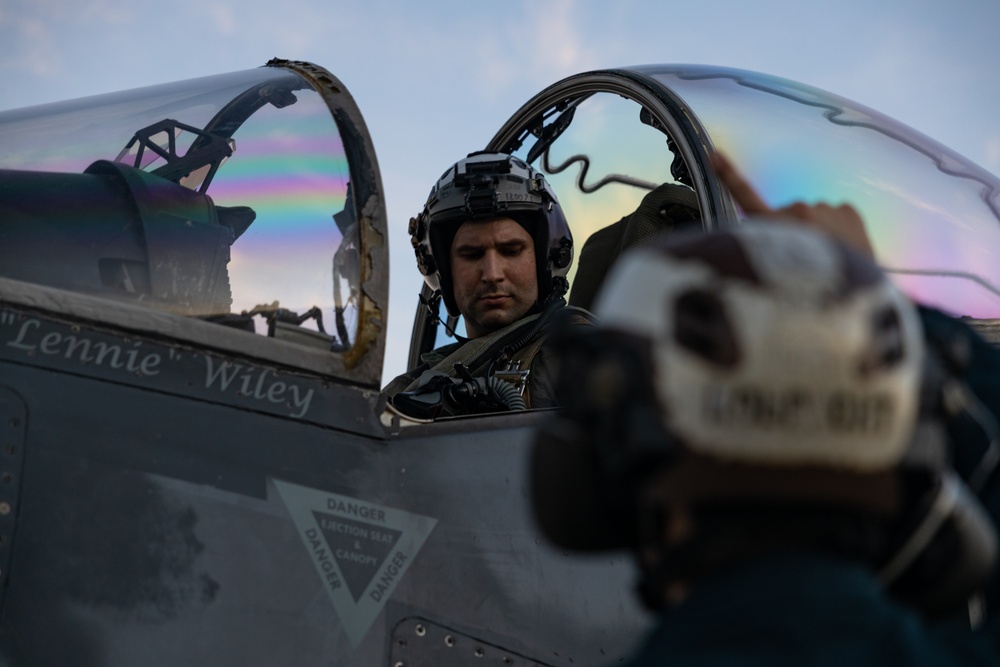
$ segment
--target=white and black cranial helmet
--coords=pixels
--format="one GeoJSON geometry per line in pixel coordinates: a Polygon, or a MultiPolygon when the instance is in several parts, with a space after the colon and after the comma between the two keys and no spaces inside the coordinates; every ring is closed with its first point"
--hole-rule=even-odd
{"type": "Polygon", "coordinates": [[[502,153],[476,152],[457,162],[446,171],[432,189],[421,213],[410,221],[409,230],[419,269],[429,287],[440,292],[449,313],[454,316],[459,315],[452,288],[450,249],[457,229],[465,222],[506,217],[516,220],[531,235],[534,243],[540,303],[562,296],[568,288],[567,276],[573,257],[572,236],[561,208],[552,190],[540,173],[518,158],[502,153]]]}
{"type": "Polygon", "coordinates": [[[602,294],[595,309],[605,327],[651,342],[652,382],[665,426],[693,453],[720,460],[776,466],[811,465],[853,472],[872,472],[894,467],[905,453],[916,420],[923,337],[915,308],[875,267],[814,232],[787,224],[756,223],[730,233],[698,237],[635,256],[621,267],[602,294]]]}
{"type": "Polygon", "coordinates": [[[601,480],[627,484],[636,475],[655,468],[670,474],[669,494],[684,503],[742,497],[786,497],[885,511],[896,502],[888,479],[906,455],[917,418],[923,350],[921,326],[915,308],[873,263],[820,234],[788,223],[759,221],[722,232],[681,236],[624,257],[612,271],[594,306],[601,326],[580,335],[563,360],[564,413],[536,439],[536,504],[544,527],[558,543],[582,549],[628,547],[630,539],[620,517],[593,518],[615,507],[614,490],[600,490],[601,480]],[[574,520],[582,504],[591,508],[588,521],[574,520]],[[589,461],[567,461],[588,450],[589,461]]]}

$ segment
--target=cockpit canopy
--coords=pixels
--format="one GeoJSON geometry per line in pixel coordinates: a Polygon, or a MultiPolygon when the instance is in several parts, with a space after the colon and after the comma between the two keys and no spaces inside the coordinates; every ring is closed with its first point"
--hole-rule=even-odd
{"type": "Polygon", "coordinates": [[[358,211],[375,196],[382,216],[378,170],[360,117],[338,83],[317,67],[274,60],[268,67],[2,113],[0,124],[0,276],[192,317],[313,347],[349,354],[358,342],[363,312],[361,258],[365,222],[358,211]]]}

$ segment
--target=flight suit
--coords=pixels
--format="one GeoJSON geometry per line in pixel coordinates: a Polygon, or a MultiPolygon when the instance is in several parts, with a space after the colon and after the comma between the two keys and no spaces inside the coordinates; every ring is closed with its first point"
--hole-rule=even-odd
{"type": "MultiPolygon", "coordinates": [[[[493,358],[482,358],[481,353],[497,341],[518,332],[522,327],[527,331],[540,315],[534,313],[491,334],[474,339],[465,339],[436,349],[421,356],[422,363],[417,367],[393,379],[382,391],[383,396],[389,399],[399,392],[415,389],[425,371],[438,371],[455,377],[454,363],[459,362],[468,367],[474,378],[485,374],[493,362],[493,358]]],[[[546,326],[509,356],[511,365],[518,370],[528,370],[527,383],[523,395],[528,408],[546,408],[558,405],[555,394],[555,378],[557,370],[557,351],[550,345],[546,345],[549,330],[546,326]]],[[[560,314],[560,326],[573,326],[591,324],[593,319],[589,312],[579,308],[565,307],[560,314]]]]}

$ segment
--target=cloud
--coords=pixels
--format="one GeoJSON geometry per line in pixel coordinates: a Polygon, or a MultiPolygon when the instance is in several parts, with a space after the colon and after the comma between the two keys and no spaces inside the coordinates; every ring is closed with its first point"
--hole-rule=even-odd
{"type": "Polygon", "coordinates": [[[530,24],[535,34],[532,41],[538,48],[531,52],[535,65],[546,70],[566,73],[580,71],[585,52],[581,46],[581,38],[579,22],[576,17],[579,9],[571,0],[560,0],[548,3],[539,3],[524,0],[525,11],[533,11],[537,18],[530,24]]]}
{"type": "Polygon", "coordinates": [[[111,27],[112,28],[126,26],[135,22],[136,18],[134,12],[129,3],[114,2],[113,0],[92,0],[88,2],[64,2],[60,0],[54,0],[54,4],[67,5],[60,9],[61,16],[66,17],[76,15],[70,20],[73,24],[84,23],[91,23],[99,25],[103,28],[111,27]]]}
{"type": "Polygon", "coordinates": [[[4,12],[0,17],[0,40],[6,45],[3,47],[2,70],[21,70],[37,76],[46,76],[58,71],[60,62],[59,51],[55,48],[56,42],[52,29],[40,18],[21,12],[4,12]]]}
{"type": "Polygon", "coordinates": [[[409,25],[395,32],[396,38],[391,48],[398,52],[411,51],[405,57],[412,58],[414,49],[422,62],[433,63],[439,76],[452,83],[447,86],[490,102],[506,101],[514,91],[540,88],[564,76],[589,68],[593,60],[587,48],[578,7],[570,0],[557,0],[542,3],[523,0],[485,17],[476,7],[451,7],[446,10],[430,10],[422,16],[420,25],[409,25]]]}
{"type": "Polygon", "coordinates": [[[232,6],[228,5],[211,5],[204,8],[204,10],[211,18],[215,28],[221,35],[231,35],[236,32],[237,20],[232,6]]]}

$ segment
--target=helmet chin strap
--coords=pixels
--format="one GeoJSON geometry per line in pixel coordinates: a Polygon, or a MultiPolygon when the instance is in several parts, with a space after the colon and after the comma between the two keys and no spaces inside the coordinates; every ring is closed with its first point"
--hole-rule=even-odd
{"type": "Polygon", "coordinates": [[[556,300],[563,300],[564,295],[569,291],[569,284],[567,279],[563,277],[552,277],[552,286],[548,296],[545,299],[543,305],[546,305],[556,300]]]}
{"type": "Polygon", "coordinates": [[[418,293],[418,298],[421,304],[425,307],[430,319],[436,324],[443,326],[448,336],[461,339],[447,320],[440,320],[439,311],[441,300],[440,290],[436,290],[429,299],[424,297],[422,293],[418,293]]]}

